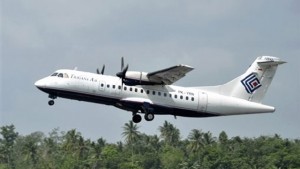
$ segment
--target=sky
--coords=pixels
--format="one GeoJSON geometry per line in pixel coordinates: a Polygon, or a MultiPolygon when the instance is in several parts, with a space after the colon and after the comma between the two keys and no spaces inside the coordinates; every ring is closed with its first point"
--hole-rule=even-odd
{"type": "Polygon", "coordinates": [[[1,83],[0,92],[0,126],[14,124],[17,130],[22,136],[37,131],[41,131],[47,134],[55,128],[65,131],[76,129],[85,137],[93,140],[103,137],[109,142],[116,142],[122,140],[123,125],[131,120],[131,112],[120,110],[114,107],[58,98],[54,106],[48,107],[48,95],[40,91],[33,85],[35,81],[49,75],[57,69],[65,68],[73,69],[77,66],[80,71],[95,72],[97,68],[106,65],[105,74],[114,75],[120,71],[120,62],[122,55],[129,66],[129,70],[151,72],[179,64],[186,64],[196,68],[175,84],[181,86],[202,86],[223,84],[245,72],[248,67],[258,56],[267,55],[276,56],[289,63],[280,66],[264,100],[262,103],[276,107],[276,112],[264,114],[205,118],[193,118],[166,116],[156,116],[152,122],[141,121],[138,125],[140,131],[149,135],[160,134],[158,129],[166,119],[181,131],[181,138],[186,139],[192,129],[198,129],[212,132],[216,138],[221,131],[225,131],[229,136],[255,137],[278,134],[285,138],[300,139],[300,101],[299,97],[300,77],[300,1],[294,0],[256,0],[252,1],[240,0],[219,1],[215,0],[191,0],[187,1],[171,0],[158,1],[134,0],[123,1],[111,0],[91,0],[87,1],[77,0],[1,0],[0,5],[1,9],[0,26],[0,72],[1,83]]]}

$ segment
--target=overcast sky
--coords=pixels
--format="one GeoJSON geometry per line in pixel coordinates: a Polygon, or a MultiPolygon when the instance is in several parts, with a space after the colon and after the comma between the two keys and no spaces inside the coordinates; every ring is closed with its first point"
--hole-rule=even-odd
{"type": "Polygon", "coordinates": [[[52,129],[60,127],[61,132],[76,128],[86,138],[96,139],[102,137],[111,142],[116,142],[122,140],[122,126],[131,119],[131,113],[108,106],[58,98],[54,107],[48,107],[48,96],[34,87],[34,82],[50,74],[58,69],[78,67],[79,70],[95,72],[96,68],[106,64],[105,74],[115,75],[120,69],[120,59],[123,55],[131,70],[150,72],[178,64],[187,64],[196,68],[184,78],[177,82],[176,85],[187,86],[217,85],[222,84],[242,74],[257,57],[263,55],[270,55],[278,57],[289,62],[279,67],[276,75],[263,103],[276,107],[276,113],[267,114],[204,118],[190,118],[167,116],[156,116],[153,122],[142,121],[139,125],[140,131],[149,134],[159,134],[158,128],[166,119],[180,129],[182,138],[186,138],[192,129],[201,129],[205,131],[211,131],[216,137],[223,130],[231,137],[239,135],[243,137],[257,137],[261,135],[272,135],[276,133],[286,138],[300,138],[300,101],[299,97],[300,77],[300,1],[294,0],[256,0],[252,1],[234,0],[219,1],[215,0],[197,0],[185,1],[171,0],[157,1],[131,0],[125,1],[109,0],[105,1],[99,0],[25,0],[1,0],[0,4],[1,8],[1,36],[1,99],[0,126],[14,124],[18,132],[23,135],[38,131],[49,133],[52,129]]]}

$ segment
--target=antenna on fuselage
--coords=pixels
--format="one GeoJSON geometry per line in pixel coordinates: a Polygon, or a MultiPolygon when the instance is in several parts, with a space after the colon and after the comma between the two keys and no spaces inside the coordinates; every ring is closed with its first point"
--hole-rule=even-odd
{"type": "Polygon", "coordinates": [[[74,67],[74,70],[77,71],[78,69],[78,67],[74,67]]]}

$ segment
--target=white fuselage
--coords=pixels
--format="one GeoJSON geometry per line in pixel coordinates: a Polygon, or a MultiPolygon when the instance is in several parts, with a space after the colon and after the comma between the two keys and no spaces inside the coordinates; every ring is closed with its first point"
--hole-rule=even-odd
{"type": "Polygon", "coordinates": [[[153,110],[153,114],[168,114],[177,116],[198,117],[204,117],[225,115],[246,114],[255,113],[274,112],[276,108],[253,102],[204,90],[194,88],[169,85],[163,85],[127,86],[122,83],[121,79],[117,77],[91,73],[72,70],[58,70],[56,76],[50,76],[37,81],[35,84],[39,89],[49,94],[49,97],[60,97],[103,104],[112,105],[122,109],[134,112],[143,112],[143,105],[147,102],[153,110]]]}

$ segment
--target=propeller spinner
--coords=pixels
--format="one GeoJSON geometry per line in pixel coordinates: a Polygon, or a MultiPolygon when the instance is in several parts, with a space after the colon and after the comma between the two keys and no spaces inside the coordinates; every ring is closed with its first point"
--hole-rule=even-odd
{"type": "Polygon", "coordinates": [[[128,69],[129,66],[128,63],[124,69],[124,59],[122,56],[121,61],[121,72],[116,73],[116,76],[122,79],[122,85],[123,85],[125,77],[126,77],[126,73],[128,69]]]}

